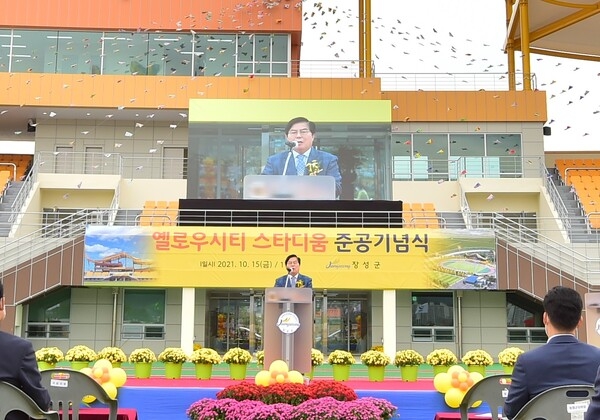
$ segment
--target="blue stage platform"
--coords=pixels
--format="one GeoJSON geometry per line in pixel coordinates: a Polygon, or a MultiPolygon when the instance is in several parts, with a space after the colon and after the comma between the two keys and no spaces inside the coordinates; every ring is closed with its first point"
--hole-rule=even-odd
{"type": "MultiPolygon", "coordinates": [[[[167,388],[143,386],[125,386],[119,389],[118,399],[120,408],[136,408],[139,420],[187,420],[186,411],[191,404],[203,398],[214,398],[222,388],[180,387],[171,387],[167,388]]],[[[400,420],[433,420],[437,412],[457,411],[449,408],[444,401],[444,396],[436,391],[422,390],[355,390],[359,397],[368,397],[385,398],[397,407],[400,420]]],[[[488,408],[480,407],[473,412],[489,412],[488,408]]]]}

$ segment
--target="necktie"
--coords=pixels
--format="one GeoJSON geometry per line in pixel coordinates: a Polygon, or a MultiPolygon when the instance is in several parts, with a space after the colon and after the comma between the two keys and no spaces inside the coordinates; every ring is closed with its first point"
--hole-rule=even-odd
{"type": "Polygon", "coordinates": [[[305,171],[305,156],[301,154],[298,154],[297,158],[296,167],[297,171],[297,175],[304,175],[305,171]]]}

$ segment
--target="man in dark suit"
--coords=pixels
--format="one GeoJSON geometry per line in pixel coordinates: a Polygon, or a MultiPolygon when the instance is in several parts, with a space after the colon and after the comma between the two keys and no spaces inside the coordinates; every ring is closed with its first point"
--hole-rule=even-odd
{"type": "MultiPolygon", "coordinates": [[[[27,394],[44,410],[49,410],[51,399],[48,392],[41,384],[41,376],[37,364],[33,347],[31,343],[26,340],[3,331],[0,331],[0,381],[8,382],[24,391],[27,394]]],[[[0,321],[4,320],[6,312],[3,284],[0,283],[0,321]]],[[[5,418],[9,420],[29,419],[23,412],[14,411],[5,418]]]]}
{"type": "Polygon", "coordinates": [[[316,128],[314,123],[303,117],[297,117],[289,121],[285,129],[285,133],[288,141],[296,144],[290,152],[286,151],[273,155],[268,158],[265,166],[262,172],[263,175],[314,175],[319,176],[326,175],[331,176],[335,179],[336,192],[336,196],[339,196],[341,189],[341,176],[338,164],[338,158],[334,155],[317,149],[312,146],[315,138],[316,128]]]}
{"type": "Polygon", "coordinates": [[[509,419],[513,418],[528,401],[545,390],[558,386],[572,384],[593,384],[597,370],[600,365],[600,349],[594,346],[579,341],[575,336],[577,328],[581,325],[583,320],[582,315],[583,304],[582,299],[578,292],[570,288],[557,285],[546,294],[543,304],[544,309],[543,320],[548,338],[547,344],[522,354],[518,357],[512,376],[512,380],[504,406],[503,415],[509,419]]]}
{"type": "Polygon", "coordinates": [[[277,278],[273,287],[309,288],[312,288],[312,280],[310,277],[303,275],[299,273],[301,261],[300,257],[294,254],[288,255],[285,260],[285,264],[288,271],[287,275],[277,278]]]}

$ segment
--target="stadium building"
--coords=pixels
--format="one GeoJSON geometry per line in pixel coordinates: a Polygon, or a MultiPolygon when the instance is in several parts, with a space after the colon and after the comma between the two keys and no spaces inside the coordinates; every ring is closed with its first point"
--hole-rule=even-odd
{"type": "MultiPolygon", "coordinates": [[[[541,300],[548,288],[560,284],[576,288],[582,295],[598,290],[597,229],[594,202],[583,192],[600,169],[600,154],[545,154],[543,139],[548,132],[546,94],[538,89],[530,69],[530,52],[551,53],[567,38],[569,58],[600,57],[581,36],[597,17],[583,5],[575,20],[566,6],[507,1],[507,74],[472,74],[467,85],[441,73],[433,82],[413,74],[410,88],[388,75],[378,75],[371,61],[369,0],[361,2],[360,57],[354,61],[302,62],[302,1],[165,1],[79,0],[0,2],[0,172],[3,191],[0,218],[0,272],[8,307],[2,329],[31,340],[36,348],[56,346],[65,351],[78,343],[98,349],[111,345],[125,349],[208,346],[222,352],[231,347],[261,349],[264,290],[285,272],[284,256],[294,253],[302,257],[302,272],[314,278],[314,346],[327,353],[340,348],[357,354],[379,344],[389,353],[411,347],[425,354],[440,346],[460,353],[480,347],[495,355],[510,344],[527,349],[545,342],[541,300]],[[285,125],[291,118],[305,116],[316,124],[315,147],[337,156],[342,181],[338,189],[319,192],[320,182],[309,187],[263,181],[261,173],[269,155],[287,151],[285,125]],[[515,72],[517,54],[524,73],[515,72]]],[[[580,339],[591,339],[589,330],[581,328],[580,339]]]]}

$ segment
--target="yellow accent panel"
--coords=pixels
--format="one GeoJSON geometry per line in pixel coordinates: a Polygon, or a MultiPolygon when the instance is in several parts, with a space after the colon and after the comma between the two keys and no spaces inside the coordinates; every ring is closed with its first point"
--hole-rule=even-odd
{"type": "Polygon", "coordinates": [[[417,121],[430,122],[485,121],[491,122],[495,121],[518,122],[545,122],[547,118],[546,93],[542,91],[454,91],[432,92],[421,91],[413,92],[401,91],[403,92],[382,92],[382,99],[390,99],[392,106],[392,121],[409,122],[417,121]]]}
{"type": "Polygon", "coordinates": [[[391,107],[389,101],[379,100],[372,101],[362,100],[268,100],[260,99],[256,100],[248,99],[191,99],[189,109],[189,122],[264,122],[266,118],[271,121],[289,121],[290,116],[302,114],[310,115],[310,119],[316,122],[322,121],[331,122],[343,122],[354,121],[391,123],[391,107]]]}

